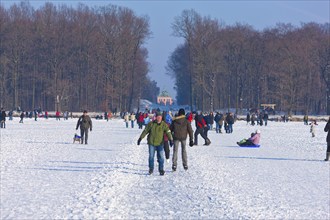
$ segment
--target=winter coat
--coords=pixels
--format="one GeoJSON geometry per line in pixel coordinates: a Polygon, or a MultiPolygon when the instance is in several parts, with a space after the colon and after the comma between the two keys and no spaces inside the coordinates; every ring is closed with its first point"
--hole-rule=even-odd
{"type": "Polygon", "coordinates": [[[214,122],[219,123],[220,119],[220,115],[221,114],[217,113],[214,118],[214,122]]]}
{"type": "MultiPolygon", "coordinates": [[[[204,118],[206,124],[211,124],[211,119],[210,115],[205,115],[204,118]]],[[[213,122],[212,121],[212,123],[213,123],[213,122]]]]}
{"type": "Polygon", "coordinates": [[[213,124],[214,122],[214,117],[213,113],[210,113],[209,116],[209,122],[206,124],[213,124]]]}
{"type": "Polygon", "coordinates": [[[269,117],[267,113],[266,112],[263,116],[263,120],[266,120],[264,121],[268,120],[269,117]]]}
{"type": "Polygon", "coordinates": [[[230,113],[228,116],[227,114],[226,121],[229,125],[230,124],[234,124],[234,118],[230,113]]]}
{"type": "Polygon", "coordinates": [[[197,128],[204,128],[206,125],[206,123],[202,115],[200,114],[201,115],[196,115],[195,120],[196,129],[197,128]]]}
{"type": "Polygon", "coordinates": [[[189,135],[189,140],[192,141],[193,141],[193,131],[191,125],[191,123],[186,119],[184,115],[176,117],[174,120],[173,120],[171,125],[170,128],[173,133],[173,139],[176,140],[181,140],[179,141],[186,140],[187,138],[188,133],[189,135]]]}
{"type": "Polygon", "coordinates": [[[0,121],[6,121],[6,113],[7,112],[3,111],[1,113],[0,119],[1,117],[0,121]]]}
{"type": "Polygon", "coordinates": [[[316,127],[317,123],[316,125],[313,121],[310,125],[311,125],[310,129],[310,133],[311,133],[315,134],[316,132],[316,127]]]}
{"type": "Polygon", "coordinates": [[[330,143],[330,120],[329,120],[326,125],[324,129],[325,132],[328,132],[326,141],[329,143],[330,143]]]}
{"type": "Polygon", "coordinates": [[[144,121],[144,117],[142,113],[140,113],[138,117],[138,123],[143,123],[144,121]]]}
{"type": "Polygon", "coordinates": [[[167,124],[163,121],[162,121],[158,124],[156,120],[147,124],[146,128],[144,130],[140,136],[141,140],[142,139],[148,134],[147,140],[148,138],[148,144],[154,146],[158,146],[163,145],[164,138],[163,137],[164,133],[166,134],[169,139],[169,140],[173,140],[170,129],[169,128],[167,124]]]}
{"type": "Polygon", "coordinates": [[[92,123],[91,118],[87,115],[85,116],[83,115],[79,117],[77,124],[76,129],[78,129],[80,125],[80,129],[84,129],[82,130],[88,129],[92,130],[92,123]]]}
{"type": "Polygon", "coordinates": [[[190,112],[187,117],[187,120],[191,123],[193,119],[193,114],[190,112]]]}
{"type": "Polygon", "coordinates": [[[219,126],[220,124],[222,126],[224,122],[225,119],[223,114],[220,114],[219,126]]]}
{"type": "Polygon", "coordinates": [[[137,120],[136,119],[136,118],[135,114],[131,114],[130,116],[130,120],[133,121],[137,120]]]}
{"type": "Polygon", "coordinates": [[[129,121],[129,117],[130,117],[128,113],[127,112],[124,116],[124,121],[127,122],[129,121]]]}
{"type": "Polygon", "coordinates": [[[250,138],[249,139],[254,145],[258,145],[260,141],[260,135],[261,134],[257,133],[255,134],[250,138]]]}
{"type": "Polygon", "coordinates": [[[247,114],[247,119],[246,117],[247,122],[250,122],[251,120],[250,114],[247,114]]]}

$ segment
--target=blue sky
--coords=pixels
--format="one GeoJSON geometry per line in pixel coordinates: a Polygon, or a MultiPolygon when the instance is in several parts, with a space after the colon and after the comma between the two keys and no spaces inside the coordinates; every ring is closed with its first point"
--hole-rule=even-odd
{"type": "MultiPolygon", "coordinates": [[[[262,30],[268,27],[273,27],[278,23],[289,23],[298,26],[302,23],[313,22],[321,23],[330,22],[330,18],[329,14],[330,8],[330,0],[312,0],[298,1],[294,0],[288,1],[234,1],[236,0],[228,1],[217,0],[211,1],[174,1],[176,0],[162,1],[150,0],[146,1],[132,0],[102,1],[96,0],[82,1],[70,0],[66,1],[54,0],[49,0],[55,4],[66,4],[75,7],[79,2],[90,6],[101,6],[111,4],[127,7],[133,10],[139,16],[147,15],[150,19],[150,28],[152,32],[152,37],[145,45],[149,52],[148,62],[151,64],[149,76],[156,81],[161,90],[165,89],[173,96],[176,94],[173,88],[173,81],[166,74],[165,68],[168,58],[178,45],[184,40],[173,36],[171,26],[176,16],[180,16],[182,11],[186,9],[193,9],[201,15],[217,19],[227,25],[232,25],[236,23],[248,24],[252,26],[257,30],[262,30]]],[[[21,1],[7,0],[0,0],[1,4],[7,8],[11,5],[21,1]]],[[[31,5],[35,8],[42,6],[47,1],[36,1],[30,0],[31,5]]]]}

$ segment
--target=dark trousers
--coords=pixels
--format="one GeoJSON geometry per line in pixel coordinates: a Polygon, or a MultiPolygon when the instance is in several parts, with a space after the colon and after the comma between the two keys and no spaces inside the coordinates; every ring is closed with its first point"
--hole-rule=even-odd
{"type": "Polygon", "coordinates": [[[207,138],[208,136],[208,131],[210,130],[209,127],[205,127],[204,129],[204,133],[207,138]]]}
{"type": "Polygon", "coordinates": [[[83,128],[80,129],[81,133],[81,144],[83,144],[84,140],[84,136],[85,138],[85,144],[89,143],[87,142],[88,140],[88,129],[81,129],[83,128]]]}
{"type": "Polygon", "coordinates": [[[165,154],[165,158],[168,159],[170,158],[170,154],[169,141],[164,141],[164,148],[165,154]]]}
{"type": "Polygon", "coordinates": [[[327,142],[327,152],[330,153],[330,142],[327,142]]]}
{"type": "Polygon", "coordinates": [[[246,146],[255,145],[252,141],[248,140],[245,140],[247,141],[239,145],[242,146],[246,146]]]}
{"type": "Polygon", "coordinates": [[[197,128],[194,134],[194,144],[197,145],[198,145],[198,135],[200,134],[205,141],[206,143],[207,137],[205,135],[204,128],[197,128]]]}

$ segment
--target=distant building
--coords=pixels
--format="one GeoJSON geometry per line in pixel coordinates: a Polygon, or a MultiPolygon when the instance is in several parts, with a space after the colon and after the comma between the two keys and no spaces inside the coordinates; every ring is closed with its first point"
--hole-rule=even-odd
{"type": "Polygon", "coordinates": [[[173,104],[173,100],[170,96],[167,91],[162,91],[162,92],[157,98],[157,102],[158,104],[162,104],[166,106],[168,103],[168,105],[172,105],[173,104]]]}

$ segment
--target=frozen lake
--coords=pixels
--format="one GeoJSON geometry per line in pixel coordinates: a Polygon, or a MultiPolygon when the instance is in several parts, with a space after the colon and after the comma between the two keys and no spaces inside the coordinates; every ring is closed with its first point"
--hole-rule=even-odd
{"type": "Polygon", "coordinates": [[[326,134],[323,130],[326,122],[320,122],[314,139],[309,131],[310,127],[300,122],[269,122],[267,127],[251,126],[243,122],[234,123],[234,134],[217,134],[214,130],[209,132],[209,137],[212,142],[210,146],[202,146],[203,142],[199,136],[199,146],[187,147],[189,170],[185,171],[182,166],[180,148],[179,155],[178,168],[176,172],[171,172],[171,163],[165,163],[165,176],[160,176],[158,172],[148,176],[148,149],[145,138],[138,147],[136,142],[142,130],[126,128],[122,119],[106,121],[93,120],[93,131],[89,133],[89,145],[72,144],[72,140],[75,130],[77,119],[70,119],[66,121],[25,119],[24,124],[18,123],[19,119],[14,117],[14,121],[7,121],[7,129],[0,129],[1,163],[1,194],[0,215],[1,219],[161,219],[330,219],[330,162],[324,162],[326,147],[326,134]],[[257,129],[261,129],[261,148],[239,148],[235,143],[257,129]]]}

